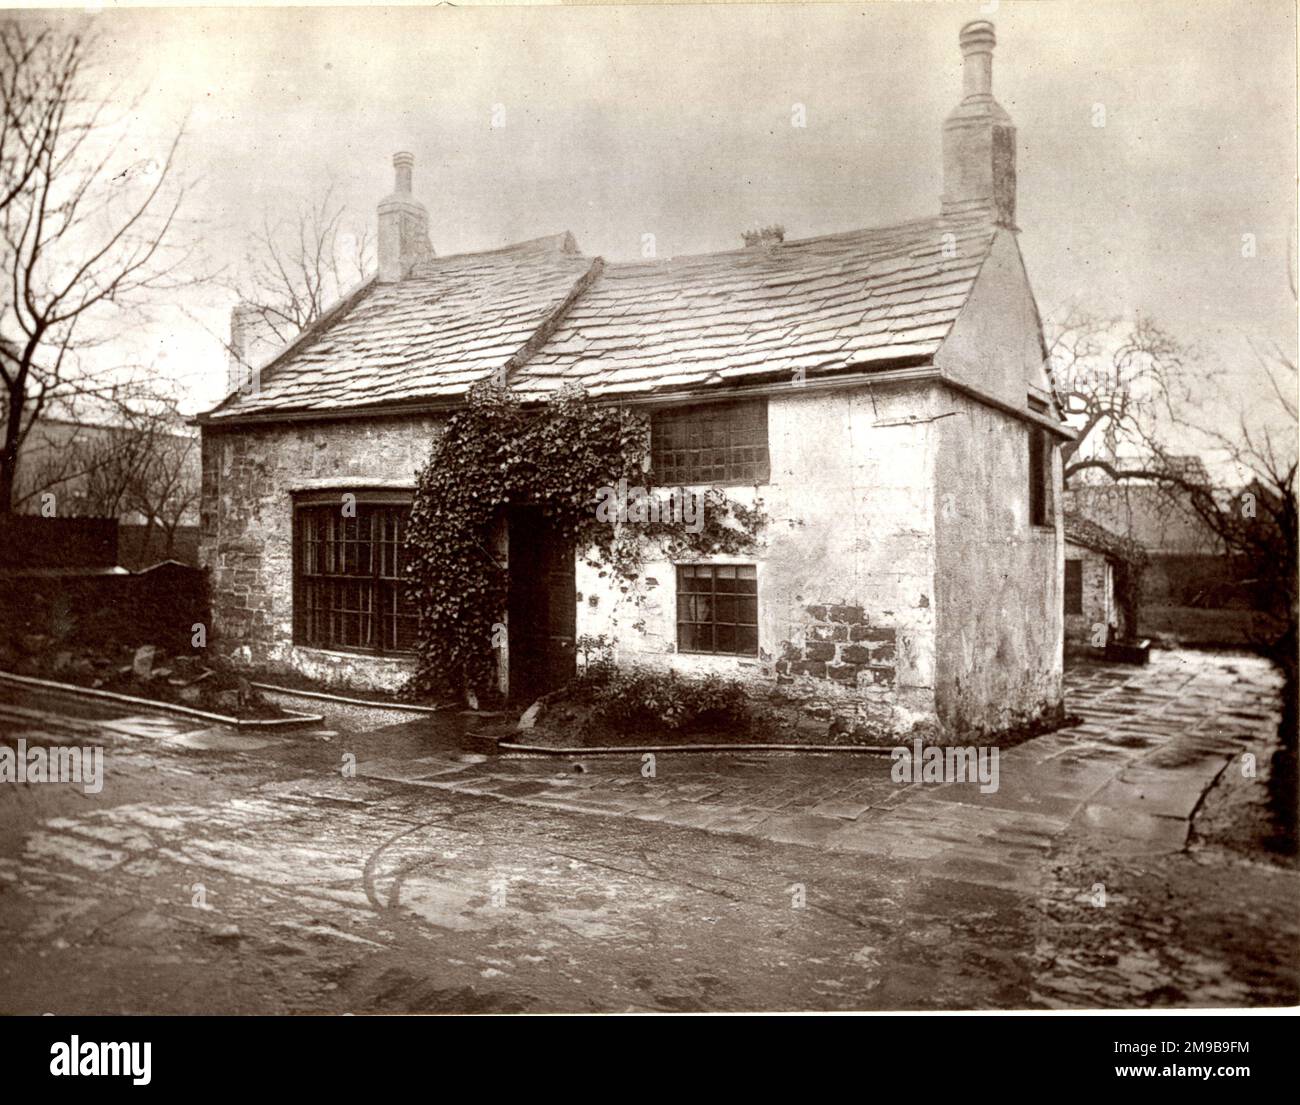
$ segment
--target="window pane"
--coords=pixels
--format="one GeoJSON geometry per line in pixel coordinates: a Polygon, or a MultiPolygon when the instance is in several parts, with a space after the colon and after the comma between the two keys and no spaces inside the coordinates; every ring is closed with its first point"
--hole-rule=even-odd
{"type": "Polygon", "coordinates": [[[1046,501],[1047,479],[1045,464],[1047,447],[1043,430],[1038,427],[1031,427],[1029,431],[1029,499],[1031,525],[1047,525],[1047,505],[1046,501]]]}
{"type": "Polygon", "coordinates": [[[295,593],[295,630],[297,643],[319,647],[334,647],[386,652],[411,650],[418,622],[413,603],[397,595],[400,544],[409,507],[359,503],[354,517],[344,517],[339,504],[300,506],[296,512],[299,552],[295,593]]]}
{"type": "Polygon", "coordinates": [[[757,655],[757,618],[756,565],[680,565],[677,570],[678,648],[683,651],[746,655],[757,655]]]}
{"type": "Polygon", "coordinates": [[[652,416],[652,465],[657,483],[663,485],[693,484],[716,482],[766,482],[770,474],[767,440],[767,412],[766,399],[727,403],[709,404],[660,412],[652,416]]]}
{"type": "Polygon", "coordinates": [[[1065,610],[1067,614],[1082,614],[1082,561],[1077,559],[1066,559],[1065,564],[1065,610]]]}

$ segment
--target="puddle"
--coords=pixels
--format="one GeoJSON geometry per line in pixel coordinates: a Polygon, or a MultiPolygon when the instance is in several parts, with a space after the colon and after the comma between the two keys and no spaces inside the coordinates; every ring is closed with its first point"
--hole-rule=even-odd
{"type": "Polygon", "coordinates": [[[284,742],[280,741],[240,734],[223,728],[213,728],[164,737],[168,743],[199,751],[233,752],[254,751],[284,742]]]}

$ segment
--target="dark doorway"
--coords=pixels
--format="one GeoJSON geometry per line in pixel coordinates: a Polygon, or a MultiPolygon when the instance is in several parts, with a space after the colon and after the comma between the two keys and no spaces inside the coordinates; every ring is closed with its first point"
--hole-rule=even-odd
{"type": "Polygon", "coordinates": [[[509,514],[509,594],[508,617],[509,697],[516,701],[533,699],[568,682],[575,673],[575,564],[573,542],[558,535],[538,507],[516,507],[509,514]]]}

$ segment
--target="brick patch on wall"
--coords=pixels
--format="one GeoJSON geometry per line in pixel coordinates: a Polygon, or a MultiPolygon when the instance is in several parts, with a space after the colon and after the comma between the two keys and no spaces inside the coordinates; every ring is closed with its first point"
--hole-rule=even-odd
{"type": "Polygon", "coordinates": [[[778,684],[788,685],[801,676],[832,680],[836,683],[857,688],[873,686],[893,687],[895,682],[896,628],[873,625],[860,606],[812,604],[804,608],[810,620],[805,626],[802,641],[787,641],[782,644],[782,655],[776,664],[778,684]]]}
{"type": "Polygon", "coordinates": [[[834,741],[850,737],[855,741],[893,741],[904,730],[911,731],[912,721],[897,708],[896,672],[897,630],[892,626],[876,624],[860,605],[838,604],[810,604],[803,608],[807,621],[781,647],[781,654],[774,664],[776,684],[772,697],[779,710],[800,730],[834,741]]]}

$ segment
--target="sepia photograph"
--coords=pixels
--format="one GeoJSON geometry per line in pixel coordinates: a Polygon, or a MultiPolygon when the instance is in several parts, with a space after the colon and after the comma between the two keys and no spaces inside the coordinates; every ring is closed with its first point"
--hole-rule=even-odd
{"type": "Polygon", "coordinates": [[[869,1014],[868,1031],[916,1031],[888,1014],[960,1014],[984,1047],[999,1046],[998,1013],[1074,1047],[1097,1081],[1250,1079],[1271,1057],[1262,1035],[1300,1007],[1300,861],[1297,857],[1297,6],[1288,0],[562,4],[29,5],[0,11],[0,930],[0,1015],[32,1034],[20,1057],[48,1087],[72,1075],[162,1086],[205,1052],[182,1018],[221,1016],[249,1047],[287,1047],[292,1023],[434,1014],[869,1014]],[[1143,1018],[1195,1011],[1172,1032],[1143,1018]]]}

